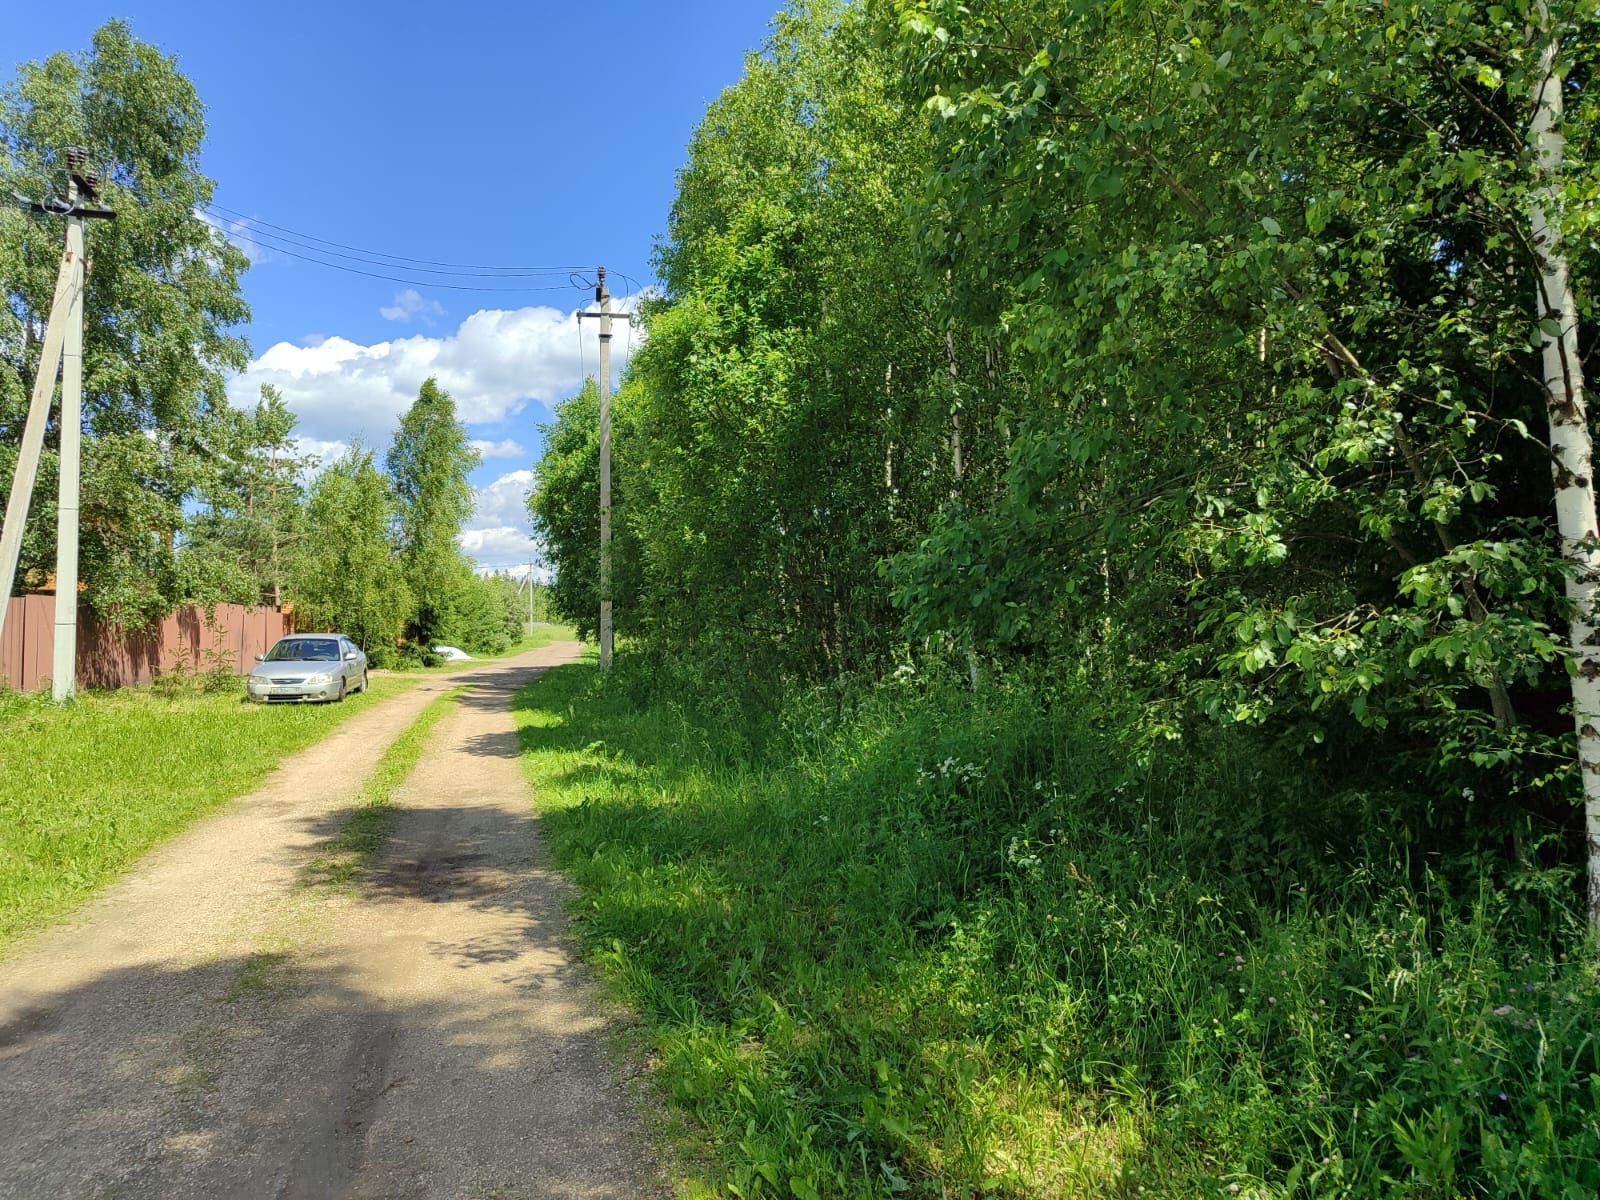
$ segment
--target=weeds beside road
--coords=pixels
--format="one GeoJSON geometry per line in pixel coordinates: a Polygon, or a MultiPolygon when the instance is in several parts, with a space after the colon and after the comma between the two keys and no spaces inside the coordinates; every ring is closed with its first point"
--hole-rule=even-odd
{"type": "Polygon", "coordinates": [[[1115,700],[1056,677],[996,677],[974,694],[961,680],[903,679],[788,696],[775,720],[683,667],[621,661],[606,679],[588,665],[557,668],[520,694],[518,719],[546,839],[583,892],[575,908],[592,954],[644,1023],[662,1091],[704,1130],[710,1194],[752,1197],[932,1196],[1317,1197],[1592,1197],[1600,1183],[1600,985],[1583,961],[1563,883],[1523,875],[1508,889],[1468,861],[1448,862],[1406,842],[1383,797],[1337,790],[1288,759],[1247,759],[1199,738],[1134,754],[1105,734],[1115,700]]]}
{"type": "Polygon", "coordinates": [[[0,693],[0,946],[62,915],[146,850],[207,810],[250,789],[283,757],[310,745],[346,719],[413,685],[411,679],[373,679],[371,689],[333,705],[258,706],[245,702],[234,687],[223,693],[167,697],[143,690],[83,694],[69,706],[57,707],[45,695],[0,693]]]}

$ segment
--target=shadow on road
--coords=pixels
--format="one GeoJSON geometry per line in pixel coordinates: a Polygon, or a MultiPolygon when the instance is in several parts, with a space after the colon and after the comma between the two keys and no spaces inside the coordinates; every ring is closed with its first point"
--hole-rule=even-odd
{"type": "MultiPolygon", "coordinates": [[[[565,1169],[566,1156],[528,1145],[527,1126],[537,1123],[540,1143],[583,1143],[590,1121],[580,1105],[564,1111],[514,1087],[529,1065],[588,1051],[588,1032],[533,1034],[496,1022],[470,992],[428,996],[403,1005],[374,999],[359,973],[329,961],[256,955],[179,968],[155,964],[112,971],[35,1005],[0,1029],[0,1193],[13,1200],[98,1195],[137,1197],[335,1197],[384,1193],[358,1190],[371,1158],[381,1156],[386,1174],[420,1184],[406,1195],[466,1194],[426,1186],[433,1177],[458,1179],[463,1154],[517,1159],[518,1189],[492,1194],[554,1196],[630,1195],[624,1187],[596,1189],[594,1172],[565,1169]],[[434,1060],[414,1046],[420,1030],[425,1046],[448,1046],[449,1079],[417,1069],[434,1060]],[[440,1112],[400,1102],[407,1091],[440,1096],[440,1112]]],[[[441,955],[511,967],[523,956],[523,937],[493,944],[478,940],[436,947],[441,955]]],[[[551,980],[529,971],[520,986],[542,990],[551,980]]],[[[467,1165],[485,1179],[505,1176],[467,1165]]]]}

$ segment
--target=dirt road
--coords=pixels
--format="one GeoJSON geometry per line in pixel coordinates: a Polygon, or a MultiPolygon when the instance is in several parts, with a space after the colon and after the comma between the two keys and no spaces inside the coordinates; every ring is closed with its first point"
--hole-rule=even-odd
{"type": "Polygon", "coordinates": [[[65,926],[29,943],[0,964],[0,1195],[8,1197],[264,1197],[301,1198],[640,1197],[660,1191],[636,1109],[605,1049],[609,1015],[565,945],[562,880],[545,865],[518,756],[510,699],[540,668],[575,656],[570,642],[423,684],[348,722],[317,746],[283,764],[264,787],[154,852],[65,926]],[[365,775],[429,700],[462,682],[473,686],[439,727],[397,802],[400,807],[374,871],[343,892],[307,884],[307,865],[342,824],[365,775]]]}

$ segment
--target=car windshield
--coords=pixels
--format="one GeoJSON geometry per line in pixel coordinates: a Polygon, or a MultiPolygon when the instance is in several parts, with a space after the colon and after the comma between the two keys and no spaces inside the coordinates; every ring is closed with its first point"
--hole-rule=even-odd
{"type": "Polygon", "coordinates": [[[336,661],[340,659],[337,640],[332,639],[291,638],[279,640],[265,656],[265,661],[275,662],[288,661],[336,661]]]}

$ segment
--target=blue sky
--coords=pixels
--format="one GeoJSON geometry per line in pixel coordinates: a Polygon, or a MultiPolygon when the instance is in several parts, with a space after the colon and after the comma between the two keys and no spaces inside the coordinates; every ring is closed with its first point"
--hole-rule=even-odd
{"type": "MultiPolygon", "coordinates": [[[[580,346],[572,311],[593,297],[572,289],[565,274],[494,280],[332,258],[351,268],[404,277],[405,283],[336,271],[292,257],[346,247],[445,263],[547,267],[606,264],[616,297],[651,281],[651,249],[665,222],[690,134],[712,99],[739,77],[745,53],[760,46],[779,0],[614,0],[606,5],[545,2],[431,4],[285,0],[269,5],[86,0],[78,4],[8,5],[2,70],[8,79],[17,62],[87,47],[96,26],[117,15],[179,62],[208,107],[208,139],[202,166],[217,183],[219,216],[256,261],[243,286],[254,313],[247,333],[256,361],[231,389],[237,400],[251,400],[262,381],[279,385],[297,411],[307,447],[331,455],[354,435],[382,448],[423,376],[436,373],[451,390],[487,456],[474,477],[480,504],[462,543],[486,567],[524,559],[531,547],[521,503],[550,403],[578,389],[580,346]],[[556,290],[480,293],[441,286],[446,283],[556,290]],[[293,230],[295,241],[254,221],[293,230]]],[[[586,326],[581,353],[589,372],[595,367],[594,330],[586,326]]]]}

